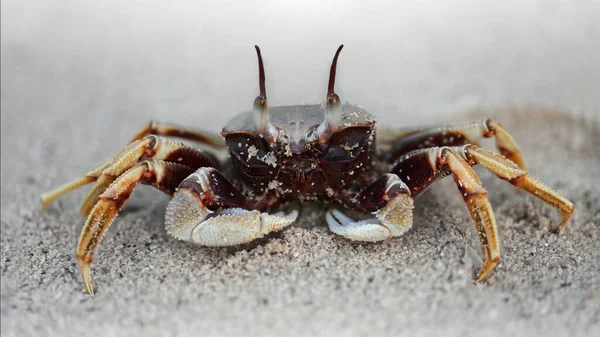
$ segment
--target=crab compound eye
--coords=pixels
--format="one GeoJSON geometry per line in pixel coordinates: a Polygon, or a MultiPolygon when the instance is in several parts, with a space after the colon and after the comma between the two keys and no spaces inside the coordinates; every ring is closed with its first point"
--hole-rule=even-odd
{"type": "Polygon", "coordinates": [[[340,161],[347,160],[351,159],[351,158],[346,150],[338,146],[333,146],[335,147],[330,147],[327,149],[323,158],[328,161],[340,161]]]}
{"type": "Polygon", "coordinates": [[[368,146],[367,143],[371,132],[368,127],[357,126],[355,127],[349,127],[332,135],[327,144],[327,147],[324,151],[323,159],[330,162],[350,161],[354,159],[368,146]]]}
{"type": "Polygon", "coordinates": [[[263,166],[267,165],[265,159],[270,148],[263,138],[257,136],[246,134],[232,134],[227,136],[226,141],[231,154],[236,157],[238,161],[250,166],[263,166]]]}

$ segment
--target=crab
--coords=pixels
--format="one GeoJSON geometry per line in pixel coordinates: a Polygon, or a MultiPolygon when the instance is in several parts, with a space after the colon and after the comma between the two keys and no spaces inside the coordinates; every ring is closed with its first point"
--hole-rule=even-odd
{"type": "Polygon", "coordinates": [[[376,242],[401,236],[412,227],[413,200],[439,179],[452,175],[474,223],[481,246],[483,264],[475,277],[479,282],[488,278],[500,260],[499,242],[494,214],[485,189],[471,166],[479,164],[500,178],[528,192],[557,209],[564,218],[552,230],[558,230],[566,225],[574,210],[573,204],[529,174],[514,138],[498,123],[488,118],[483,121],[409,130],[381,129],[376,133],[376,118],[362,107],[342,103],[334,89],[337,61],[343,45],[336,50],[330,70],[327,95],[324,104],[268,107],[263,62],[259,47],[255,46],[258,59],[260,93],[254,101],[252,110],[234,117],[219,134],[166,123],[149,122],[114,158],[82,176],[41,196],[46,209],[52,200],[83,185],[94,183],[81,208],[82,216],[87,217],[76,251],[76,259],[87,291],[92,295],[91,263],[100,240],[139,183],[151,185],[172,197],[166,209],[165,230],[175,238],[206,246],[228,246],[246,243],[290,226],[297,218],[299,201],[320,201],[328,205],[325,222],[333,233],[354,241],[376,242]],[[195,141],[218,150],[227,147],[229,157],[221,161],[213,152],[174,141],[171,136],[195,141]],[[485,138],[495,138],[498,153],[479,147],[478,143],[485,138]],[[350,211],[362,216],[358,220],[348,215],[350,211]]]}

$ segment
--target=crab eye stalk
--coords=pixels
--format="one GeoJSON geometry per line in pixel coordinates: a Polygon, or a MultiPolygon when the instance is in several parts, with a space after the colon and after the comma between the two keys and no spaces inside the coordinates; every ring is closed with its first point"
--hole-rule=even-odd
{"type": "Polygon", "coordinates": [[[338,47],[331,65],[325,111],[325,118],[322,124],[321,124],[316,128],[316,132],[309,135],[306,137],[307,142],[314,142],[317,138],[320,143],[326,142],[332,134],[338,130],[340,126],[342,118],[342,105],[339,97],[334,91],[337,62],[340,53],[344,46],[343,44],[338,47]]]}
{"type": "Polygon", "coordinates": [[[339,97],[334,90],[337,62],[340,53],[344,46],[342,43],[337,50],[335,55],[331,66],[330,73],[327,97],[326,101],[325,120],[329,131],[332,132],[338,129],[341,122],[342,114],[342,109],[341,102],[339,97]]]}
{"type": "Polygon", "coordinates": [[[263,62],[260,49],[257,45],[254,45],[257,53],[259,70],[259,83],[260,93],[255,99],[253,107],[252,117],[254,125],[256,131],[264,136],[269,141],[275,141],[275,139],[277,132],[274,127],[270,122],[270,118],[268,108],[266,91],[265,80],[265,75],[263,62]]]}
{"type": "Polygon", "coordinates": [[[265,82],[265,75],[263,62],[260,49],[257,45],[254,45],[257,53],[259,70],[259,85],[260,91],[259,95],[255,98],[252,115],[254,124],[256,131],[262,133],[266,131],[269,123],[269,115],[267,101],[265,82]]]}

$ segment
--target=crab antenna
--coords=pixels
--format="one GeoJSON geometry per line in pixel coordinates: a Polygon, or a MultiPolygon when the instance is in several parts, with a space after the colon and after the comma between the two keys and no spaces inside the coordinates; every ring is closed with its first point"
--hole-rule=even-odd
{"type": "Polygon", "coordinates": [[[339,97],[334,90],[337,62],[340,53],[344,46],[343,44],[339,46],[336,52],[331,66],[330,73],[327,97],[326,102],[325,116],[325,120],[328,130],[332,132],[338,129],[341,122],[342,116],[342,109],[341,102],[339,97]]]}
{"type": "Polygon", "coordinates": [[[253,111],[252,115],[254,126],[256,131],[260,133],[264,133],[268,129],[270,124],[269,117],[265,84],[265,74],[264,69],[263,62],[260,49],[257,45],[254,45],[257,53],[259,70],[259,81],[260,93],[256,98],[254,102],[253,111]]]}

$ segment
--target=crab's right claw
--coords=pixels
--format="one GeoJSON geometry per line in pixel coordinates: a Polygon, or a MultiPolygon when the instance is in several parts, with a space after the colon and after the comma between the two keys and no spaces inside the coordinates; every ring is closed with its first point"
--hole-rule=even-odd
{"type": "Polygon", "coordinates": [[[286,215],[282,213],[271,215],[254,210],[250,211],[239,208],[233,208],[225,210],[218,215],[210,218],[195,227],[192,233],[192,240],[196,243],[207,246],[227,246],[245,243],[264,236],[268,233],[278,231],[291,224],[295,221],[298,214],[296,210],[286,215]]]}
{"type": "Polygon", "coordinates": [[[282,212],[274,214],[263,213],[255,210],[251,211],[240,208],[227,208],[214,212],[206,208],[198,194],[191,190],[185,189],[180,189],[169,203],[166,214],[166,229],[169,234],[181,240],[189,241],[206,246],[230,246],[249,242],[262,237],[269,233],[281,230],[295,221],[299,213],[295,210],[286,215],[282,212]]]}

